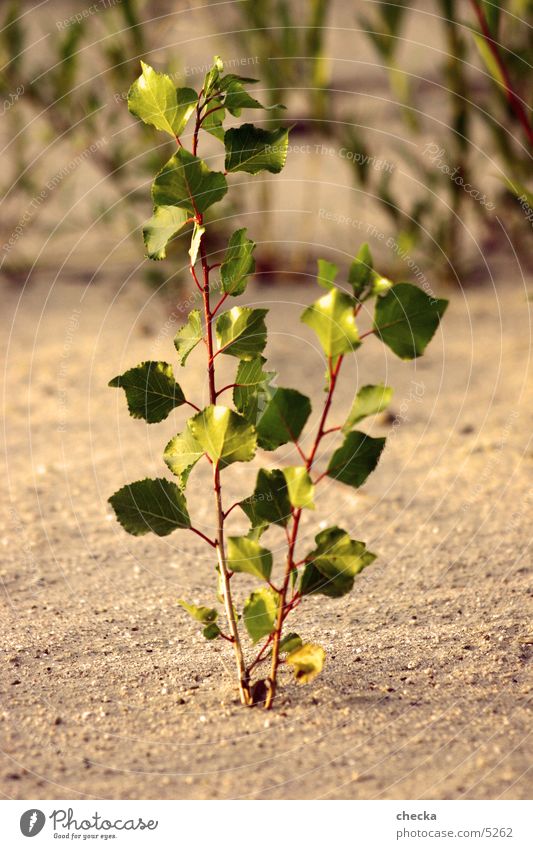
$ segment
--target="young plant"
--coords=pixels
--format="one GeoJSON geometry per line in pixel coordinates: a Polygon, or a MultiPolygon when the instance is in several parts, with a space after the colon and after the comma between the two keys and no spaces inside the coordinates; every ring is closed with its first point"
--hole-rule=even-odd
{"type": "Polygon", "coordinates": [[[227,193],[227,178],[236,171],[279,173],[286,162],[289,129],[281,127],[267,132],[248,123],[224,131],[225,114],[239,115],[242,108],[262,108],[244,87],[253,81],[223,73],[222,63],[216,58],[199,94],[189,89],[176,89],[169,78],[146,65],[129,93],[129,109],[143,121],[176,137],[178,150],[155,178],[152,188],[155,211],[143,230],[148,258],[161,260],[170,239],[187,225],[191,225],[190,272],[201,299],[201,309],[193,309],[174,339],[181,368],[202,341],[205,345],[210,404],[202,410],[184,394],[169,363],[146,361],[113,379],[109,385],[123,388],[131,415],[151,423],[163,421],[174,408],[189,406],[196,411],[164,449],[164,459],[176,482],[163,478],[141,480],[124,486],[109,499],[119,521],[127,532],[139,536],[151,532],[162,537],[180,528],[197,534],[213,549],[217,599],[224,606],[225,624],[211,603],[200,606],[184,601],[178,602],[202,627],[205,639],[229,642],[234,654],[241,703],[273,705],[281,663],[291,666],[298,682],[311,681],[321,670],[326,656],[320,645],[305,642],[286,626],[293,613],[309,594],[337,598],[351,591],[357,574],[376,558],[363,543],[335,525],[317,533],[313,550],[299,552],[299,530],[303,512],[314,508],[315,491],[323,478],[360,488],[377,464],[385,442],[354,428],[362,421],[386,408],[392,391],[381,384],[360,387],[345,421],[331,427],[328,418],[343,361],[367,339],[379,339],[404,360],[420,356],[436,330],[447,304],[406,283],[394,284],[374,271],[370,250],[364,245],[349,268],[346,290],[336,285],[337,266],[320,259],[317,279],[324,292],[302,315],[302,321],[316,333],[327,364],[326,393],[316,432],[305,452],[301,436],[311,412],[311,401],[298,390],[271,386],[273,374],[265,369],[266,309],[237,306],[221,311],[227,299],[243,294],[254,268],[254,244],[240,228],[231,237],[221,263],[210,264],[204,212],[227,193]],[[284,468],[259,468],[253,492],[228,507],[223,500],[223,476],[231,463],[252,461],[258,447],[271,452],[291,442],[300,460],[284,468]],[[211,468],[216,535],[211,538],[191,522],[185,494],[188,479],[199,462],[207,462],[211,468]],[[225,171],[212,171],[197,154],[202,131],[213,134],[225,147],[225,171]],[[263,544],[265,533],[284,533],[288,552],[280,573],[274,572],[272,552],[263,544]],[[221,355],[238,360],[234,383],[219,388],[215,369],[221,355]],[[234,587],[240,572],[254,577],[259,583],[238,612],[234,587]],[[341,438],[326,467],[317,471],[319,446],[332,433],[341,438]],[[247,534],[228,533],[228,519],[236,507],[250,520],[247,534]],[[373,325],[361,334],[356,322],[364,303],[375,302],[373,325]],[[182,145],[187,122],[193,121],[191,152],[182,145]],[[245,631],[256,650],[251,654],[242,642],[245,631]],[[233,388],[233,407],[223,398],[233,388]],[[264,662],[270,664],[267,674],[258,672],[264,662]],[[221,281],[211,281],[216,268],[221,281]]]}

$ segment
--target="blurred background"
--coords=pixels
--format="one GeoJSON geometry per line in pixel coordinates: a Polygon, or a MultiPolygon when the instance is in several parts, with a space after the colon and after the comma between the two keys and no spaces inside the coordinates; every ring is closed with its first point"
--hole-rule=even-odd
{"type": "MultiPolygon", "coordinates": [[[[20,286],[48,268],[70,280],[107,281],[142,280],[172,302],[184,284],[187,234],[175,239],[170,261],[159,264],[143,261],[140,228],[151,212],[149,186],[154,174],[172,153],[172,144],[140,124],[127,110],[126,96],[142,58],[180,83],[199,88],[214,54],[220,54],[230,72],[258,79],[256,94],[264,103],[285,103],[286,109],[251,116],[264,127],[282,120],[294,125],[287,165],[280,177],[238,178],[246,185],[217,211],[220,245],[237,224],[246,224],[258,245],[258,279],[262,282],[305,282],[314,271],[318,254],[345,261],[368,239],[384,271],[401,278],[460,286],[488,282],[487,260],[503,260],[515,251],[527,267],[531,260],[531,138],[527,134],[530,111],[525,100],[532,90],[533,2],[512,0],[506,4],[444,0],[421,3],[327,0],[235,0],[198,4],[181,0],[100,0],[88,5],[56,1],[37,4],[4,0],[1,6],[1,139],[3,154],[0,272],[7,283],[20,286]],[[476,7],[483,15],[494,44],[483,33],[476,7]],[[505,74],[516,96],[510,104],[505,74]]],[[[212,168],[220,167],[215,145],[213,152],[203,148],[212,168]]]]}

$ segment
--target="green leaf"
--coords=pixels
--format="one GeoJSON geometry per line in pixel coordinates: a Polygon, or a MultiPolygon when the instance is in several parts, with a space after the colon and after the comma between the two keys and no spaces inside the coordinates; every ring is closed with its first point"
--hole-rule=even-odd
{"type": "Polygon", "coordinates": [[[204,225],[200,226],[195,220],[194,224],[190,247],[188,252],[190,257],[191,265],[194,266],[197,260],[198,252],[200,248],[202,236],[204,235],[206,229],[204,225]]]}
{"type": "Polygon", "coordinates": [[[393,352],[402,359],[413,359],[423,354],[424,350],[436,331],[448,304],[447,300],[433,298],[417,287],[407,283],[396,284],[384,297],[376,299],[374,320],[374,331],[393,352]]]}
{"type": "Polygon", "coordinates": [[[288,128],[279,128],[273,131],[263,130],[251,124],[245,124],[239,127],[227,130],[224,139],[226,150],[225,168],[227,172],[244,171],[253,175],[264,170],[274,173],[280,173],[285,163],[288,150],[288,128]]]}
{"type": "Polygon", "coordinates": [[[272,568],[272,554],[268,549],[264,548],[256,541],[246,537],[228,537],[227,560],[228,568],[234,572],[242,572],[247,573],[269,582],[272,568]]]}
{"type": "Polygon", "coordinates": [[[354,315],[354,303],[352,298],[335,287],[318,300],[303,312],[300,320],[315,331],[327,357],[334,357],[356,349],[360,344],[358,332],[354,315]]]}
{"type": "Polygon", "coordinates": [[[286,527],[291,515],[291,505],[288,495],[288,487],[283,471],[276,469],[270,470],[260,469],[257,476],[255,488],[252,495],[240,502],[241,507],[250,520],[253,527],[274,523],[286,527]]]}
{"type": "Polygon", "coordinates": [[[130,88],[128,95],[128,108],[130,112],[138,117],[145,123],[176,137],[182,133],[190,117],[196,106],[198,98],[196,92],[189,88],[176,89],[169,76],[157,72],[152,67],[141,61],[142,73],[130,88]]]}
{"type": "Polygon", "coordinates": [[[334,287],[334,283],[338,273],[338,267],[334,264],[323,259],[318,259],[317,262],[318,266],[317,281],[320,286],[325,289],[330,290],[334,287]]]}
{"type": "Polygon", "coordinates": [[[303,641],[298,634],[291,632],[286,635],[281,639],[279,647],[279,651],[282,653],[290,653],[301,647],[303,645],[303,641]]]}
{"type": "Polygon", "coordinates": [[[190,219],[190,213],[186,209],[170,206],[159,206],[154,208],[154,212],[152,216],[143,227],[143,238],[146,250],[146,256],[153,260],[163,260],[166,256],[166,247],[168,243],[187,223],[190,219]]]}
{"type": "Polygon", "coordinates": [[[269,587],[265,587],[252,593],[247,600],[244,606],[243,613],[243,617],[246,628],[251,639],[255,643],[263,637],[268,636],[273,630],[275,625],[278,609],[279,595],[269,587]]]}
{"type": "Polygon", "coordinates": [[[264,109],[263,105],[249,94],[245,89],[241,79],[232,75],[227,75],[221,82],[221,88],[225,93],[223,102],[226,109],[234,116],[239,116],[243,108],[264,109]]]}
{"type": "Polygon", "coordinates": [[[228,89],[235,81],[239,82],[243,84],[255,84],[260,81],[254,78],[243,77],[238,75],[232,74],[228,74],[221,78],[220,83],[220,90],[223,91],[228,89]]]}
{"type": "Polygon", "coordinates": [[[332,527],[320,532],[315,538],[317,548],[305,558],[306,564],[301,580],[300,592],[304,595],[319,593],[332,598],[341,597],[351,591],[353,587],[355,576],[376,559],[376,555],[368,551],[364,543],[350,538],[345,531],[337,527],[332,527]]]}
{"type": "Polygon", "coordinates": [[[203,455],[204,451],[191,432],[188,424],[184,431],[178,434],[169,441],[164,451],[164,460],[169,468],[179,479],[180,488],[183,490],[187,483],[191,470],[203,455]]]}
{"type": "Polygon", "coordinates": [[[348,277],[348,281],[353,287],[354,296],[359,300],[364,295],[371,286],[374,277],[373,260],[372,255],[368,244],[364,243],[351,264],[348,277]]]}
{"type": "Polygon", "coordinates": [[[223,174],[219,172],[214,172],[209,169],[205,162],[184,149],[180,148],[157,175],[152,187],[152,197],[156,206],[175,206],[187,211],[190,216],[205,212],[211,205],[220,200],[227,193],[227,183],[223,174]]]}
{"type": "Polygon", "coordinates": [[[234,232],[230,238],[225,256],[220,270],[221,276],[222,289],[225,293],[235,296],[242,294],[246,288],[248,275],[255,271],[255,261],[253,257],[253,252],[256,246],[254,242],[246,237],[246,227],[234,232]]]}
{"type": "Polygon", "coordinates": [[[254,427],[243,417],[227,407],[210,405],[188,421],[189,427],[193,435],[204,451],[214,463],[218,463],[221,470],[235,462],[247,462],[253,458],[256,448],[256,432],[254,427]]]}
{"type": "Polygon", "coordinates": [[[287,483],[289,500],[294,508],[303,508],[314,509],[315,507],[313,500],[314,492],[314,486],[308,471],[305,466],[295,466],[291,467],[286,467],[282,470],[287,483]]]}
{"type": "Polygon", "coordinates": [[[382,384],[377,385],[367,385],[362,387],[355,396],[350,412],[342,428],[343,433],[348,433],[352,428],[356,424],[367,417],[377,414],[385,410],[388,406],[392,398],[393,390],[382,384]]]}
{"type": "Polygon", "coordinates": [[[275,388],[268,391],[268,402],[259,416],[257,422],[258,443],[260,447],[269,450],[273,450],[287,442],[297,440],[300,435],[311,412],[311,404],[309,398],[296,390],[287,388],[275,388]]]}
{"type": "Polygon", "coordinates": [[[267,396],[270,381],[276,376],[275,372],[262,371],[266,361],[265,357],[260,356],[253,359],[240,361],[235,379],[236,385],[233,392],[233,401],[238,411],[254,424],[257,422],[259,410],[264,408],[264,403],[267,396]]]}
{"type": "Polygon", "coordinates": [[[335,451],[330,460],[327,471],[328,476],[357,488],[362,485],[377,465],[386,440],[382,438],[373,438],[359,431],[353,431],[347,435],[341,447],[335,451]]]}
{"type": "Polygon", "coordinates": [[[155,361],[146,361],[114,378],[107,384],[111,387],[124,388],[129,412],[133,418],[143,418],[149,423],[159,422],[166,418],[173,408],[181,406],[186,400],[180,386],[175,381],[172,368],[168,363],[155,361]]]}
{"type": "Polygon", "coordinates": [[[174,342],[178,355],[179,360],[182,366],[185,366],[188,357],[192,351],[201,340],[203,336],[201,315],[199,310],[192,310],[188,316],[187,323],[177,331],[174,342]]]}
{"type": "Polygon", "coordinates": [[[219,626],[215,623],[210,623],[203,629],[202,633],[205,638],[210,641],[216,639],[221,633],[219,626]]]}
{"type": "Polygon", "coordinates": [[[184,495],[175,484],[164,478],[141,480],[125,486],[112,495],[108,500],[115,512],[119,522],[129,534],[140,536],[152,532],[159,536],[166,536],[176,529],[191,527],[191,524],[184,495]]]}
{"type": "Polygon", "coordinates": [[[315,644],[308,643],[302,646],[289,654],[286,659],[286,662],[293,667],[296,680],[300,683],[307,683],[313,680],[322,671],[325,659],[325,652],[323,648],[315,644]]]}
{"type": "Polygon", "coordinates": [[[220,75],[223,70],[223,62],[219,56],[214,56],[213,64],[207,73],[204,79],[204,83],[202,87],[203,94],[205,98],[209,97],[213,92],[219,90],[220,79],[220,75]]]}
{"type": "Polygon", "coordinates": [[[188,603],[182,599],[178,599],[178,604],[185,609],[190,616],[203,624],[213,623],[217,619],[218,613],[216,609],[203,606],[198,606],[188,603]]]}
{"type": "Polygon", "coordinates": [[[216,334],[220,352],[246,360],[253,359],[265,349],[267,338],[267,330],[264,319],[268,309],[253,309],[245,307],[233,307],[232,309],[222,313],[216,321],[216,334]]]}

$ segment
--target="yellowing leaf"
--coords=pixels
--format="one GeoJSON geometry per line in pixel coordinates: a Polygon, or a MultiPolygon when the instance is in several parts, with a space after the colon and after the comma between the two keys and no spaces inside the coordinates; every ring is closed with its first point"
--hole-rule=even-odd
{"type": "Polygon", "coordinates": [[[325,651],[320,645],[309,643],[304,645],[289,654],[286,659],[286,662],[293,667],[296,680],[300,683],[307,683],[311,681],[322,671],[325,659],[325,651]]]}
{"type": "Polygon", "coordinates": [[[142,73],[130,88],[128,95],[128,107],[130,112],[138,117],[145,123],[150,125],[175,137],[181,134],[197,103],[197,95],[195,91],[189,88],[176,89],[170,77],[165,74],[159,73],[147,64],[141,61],[142,73]]]}

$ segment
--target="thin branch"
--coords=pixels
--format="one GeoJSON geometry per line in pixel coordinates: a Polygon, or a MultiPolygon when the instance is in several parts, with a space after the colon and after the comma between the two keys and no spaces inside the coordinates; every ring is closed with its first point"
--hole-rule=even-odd
{"type": "Polygon", "coordinates": [[[229,293],[225,293],[220,299],[215,306],[212,311],[212,315],[214,316],[225,301],[227,298],[229,293]]]}
{"type": "Polygon", "coordinates": [[[225,385],[222,389],[221,389],[217,391],[217,397],[225,391],[232,388],[245,386],[248,384],[233,383],[225,385]]]}
{"type": "Polygon", "coordinates": [[[200,412],[201,411],[199,407],[192,402],[186,399],[184,403],[188,405],[198,412],[200,412]]]}
{"type": "Polygon", "coordinates": [[[273,634],[270,634],[266,641],[259,651],[256,657],[248,667],[248,672],[251,672],[255,667],[257,665],[264,659],[264,655],[267,649],[271,643],[273,639],[273,634]]]}
{"type": "Polygon", "coordinates": [[[234,509],[240,505],[240,502],[237,501],[228,508],[224,513],[224,518],[225,520],[228,516],[233,510],[234,509]]]}
{"type": "Polygon", "coordinates": [[[215,541],[211,539],[198,529],[192,526],[190,526],[189,530],[196,534],[209,544],[211,546],[216,549],[216,543],[215,541]]]}
{"type": "Polygon", "coordinates": [[[196,285],[200,292],[203,292],[203,288],[200,283],[196,274],[196,272],[192,263],[191,263],[189,267],[192,276],[196,285]]]}
{"type": "Polygon", "coordinates": [[[220,632],[218,636],[231,643],[234,643],[235,641],[233,637],[227,635],[222,632],[220,632]]]}
{"type": "Polygon", "coordinates": [[[308,459],[304,452],[303,451],[297,439],[293,439],[293,442],[305,465],[306,464],[307,464],[308,459]]]}
{"type": "Polygon", "coordinates": [[[222,106],[218,106],[211,109],[204,113],[201,119],[201,123],[210,115],[216,112],[221,110],[223,108],[222,106]]]}
{"type": "MultiPolygon", "coordinates": [[[[293,511],[293,523],[291,532],[288,536],[288,545],[287,562],[282,590],[280,596],[276,625],[273,634],[272,662],[269,680],[269,687],[265,702],[265,709],[271,709],[275,697],[277,680],[277,672],[280,661],[279,652],[282,631],[284,622],[288,614],[300,600],[295,597],[286,606],[286,598],[289,587],[292,572],[295,568],[294,553],[297,540],[302,508],[293,511]]],[[[329,388],[313,446],[306,463],[307,472],[310,472],[321,441],[324,435],[325,425],[332,401],[338,376],[343,360],[343,355],[340,354],[334,367],[331,356],[328,361],[329,381],[329,388]]]]}

